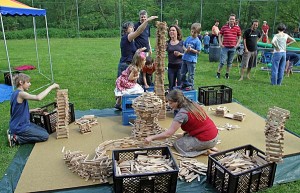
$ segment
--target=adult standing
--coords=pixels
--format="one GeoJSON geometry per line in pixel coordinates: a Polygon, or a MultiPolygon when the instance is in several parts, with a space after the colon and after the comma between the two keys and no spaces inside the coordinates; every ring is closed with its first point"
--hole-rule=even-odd
{"type": "Polygon", "coordinates": [[[273,38],[271,42],[274,48],[272,64],[271,71],[271,84],[274,85],[281,85],[283,79],[285,67],[286,65],[286,47],[291,44],[295,42],[295,39],[289,36],[288,34],[284,33],[286,27],[283,23],[279,24],[277,28],[278,32],[273,38]],[[289,40],[288,44],[287,40],[289,40]]]}
{"type": "Polygon", "coordinates": [[[254,20],[253,19],[251,28],[247,29],[244,33],[243,35],[244,49],[241,66],[242,66],[241,72],[241,76],[239,80],[239,81],[243,80],[244,74],[245,69],[247,68],[247,78],[250,79],[250,76],[251,68],[256,67],[257,61],[257,43],[261,38],[261,34],[259,30],[257,29],[259,24],[258,20],[254,20]]]}
{"type": "Polygon", "coordinates": [[[211,34],[210,43],[212,45],[218,45],[218,39],[219,33],[220,31],[218,25],[219,27],[219,20],[215,20],[215,24],[212,26],[212,30],[211,34]]]}
{"type": "Polygon", "coordinates": [[[221,49],[220,64],[219,64],[216,77],[219,79],[220,77],[220,72],[225,63],[227,63],[227,67],[225,77],[227,79],[229,79],[229,74],[232,64],[236,49],[239,45],[241,38],[241,31],[239,27],[240,26],[235,25],[235,18],[236,18],[235,14],[231,14],[229,18],[229,22],[222,27],[220,31],[219,38],[219,42],[221,49]]]}
{"type": "MultiPolygon", "coordinates": [[[[147,24],[145,28],[141,34],[135,38],[135,45],[137,49],[145,47],[146,49],[143,51],[149,53],[145,55],[150,55],[152,54],[152,50],[150,42],[150,26],[147,24]]],[[[148,16],[147,11],[143,10],[142,9],[139,13],[139,17],[140,21],[134,24],[134,30],[137,30],[139,26],[140,26],[147,20],[148,16]]]]}
{"type": "Polygon", "coordinates": [[[148,25],[148,22],[153,20],[154,19],[159,18],[156,16],[151,16],[144,21],[142,25],[140,25],[134,32],[134,24],[131,22],[127,22],[123,23],[122,28],[122,35],[120,43],[121,52],[121,56],[118,67],[118,72],[117,76],[118,78],[121,74],[123,70],[124,71],[132,61],[133,56],[135,53],[137,49],[133,40],[139,36],[145,29],[148,25]]]}
{"type": "Polygon", "coordinates": [[[180,71],[181,69],[183,52],[184,52],[183,48],[182,33],[180,28],[176,25],[171,25],[168,29],[168,37],[167,46],[166,50],[168,54],[168,72],[169,88],[170,92],[176,85],[177,81],[177,85],[181,85],[181,76],[180,71]]]}
{"type": "Polygon", "coordinates": [[[267,21],[263,21],[262,30],[263,35],[262,42],[265,43],[269,43],[268,35],[269,27],[267,23],[267,21]]]}

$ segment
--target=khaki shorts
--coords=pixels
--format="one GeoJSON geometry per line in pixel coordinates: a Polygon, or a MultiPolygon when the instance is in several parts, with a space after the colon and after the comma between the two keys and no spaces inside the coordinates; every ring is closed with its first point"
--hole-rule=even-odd
{"type": "Polygon", "coordinates": [[[252,52],[248,51],[249,52],[244,52],[243,55],[241,65],[242,68],[249,68],[256,67],[257,61],[257,51],[252,52]]]}

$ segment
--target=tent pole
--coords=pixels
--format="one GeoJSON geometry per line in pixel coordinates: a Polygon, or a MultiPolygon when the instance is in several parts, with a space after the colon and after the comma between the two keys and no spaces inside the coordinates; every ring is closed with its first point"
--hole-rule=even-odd
{"type": "Polygon", "coordinates": [[[39,73],[41,73],[40,66],[39,56],[38,52],[37,37],[36,28],[36,24],[35,17],[33,17],[33,22],[34,32],[35,44],[36,52],[36,56],[37,60],[38,68],[39,73]]]}
{"type": "Polygon", "coordinates": [[[5,46],[7,59],[9,67],[9,73],[12,86],[12,90],[14,90],[14,83],[11,69],[11,65],[9,57],[7,43],[5,33],[3,22],[2,14],[0,13],[1,24],[3,36],[3,38],[5,46]]]}
{"type": "Polygon", "coordinates": [[[48,29],[47,21],[47,17],[45,14],[45,19],[46,31],[47,37],[48,47],[48,51],[50,66],[51,76],[51,80],[53,84],[54,81],[53,71],[52,64],[51,51],[50,47],[50,43],[48,29]]]}

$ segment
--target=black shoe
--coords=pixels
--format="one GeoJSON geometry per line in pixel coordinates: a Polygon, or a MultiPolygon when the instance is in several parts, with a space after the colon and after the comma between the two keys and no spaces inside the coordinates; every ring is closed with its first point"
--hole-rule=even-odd
{"type": "Polygon", "coordinates": [[[216,78],[219,79],[220,79],[220,73],[217,73],[216,78]]]}
{"type": "Polygon", "coordinates": [[[114,108],[120,111],[122,111],[121,104],[115,104],[114,108]]]}
{"type": "Polygon", "coordinates": [[[229,74],[227,72],[225,75],[225,79],[229,79],[229,74]]]}

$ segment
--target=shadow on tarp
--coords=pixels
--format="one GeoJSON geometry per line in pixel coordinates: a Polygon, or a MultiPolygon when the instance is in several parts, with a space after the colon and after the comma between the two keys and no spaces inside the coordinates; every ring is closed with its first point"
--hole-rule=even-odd
{"type": "MultiPolygon", "coordinates": [[[[20,146],[15,156],[2,179],[0,183],[0,193],[13,193],[17,185],[17,184],[27,160],[34,146],[33,144],[26,144],[20,146]]],[[[274,185],[284,183],[300,180],[300,154],[293,154],[285,157],[283,163],[278,164],[277,167],[274,181],[274,185]]],[[[176,192],[181,193],[190,193],[194,192],[200,193],[217,192],[212,187],[212,186],[206,183],[206,177],[202,176],[200,183],[196,180],[190,183],[183,182],[178,180],[177,184],[177,188],[176,192]]],[[[69,193],[82,193],[86,192],[93,193],[99,192],[104,193],[109,193],[113,192],[112,185],[102,184],[103,185],[98,185],[68,189],[52,191],[50,192],[69,193]]],[[[84,115],[94,115],[98,117],[117,116],[121,116],[121,111],[117,111],[113,109],[105,109],[101,110],[95,109],[84,111],[75,111],[75,117],[78,118],[82,117],[84,115]]]]}

